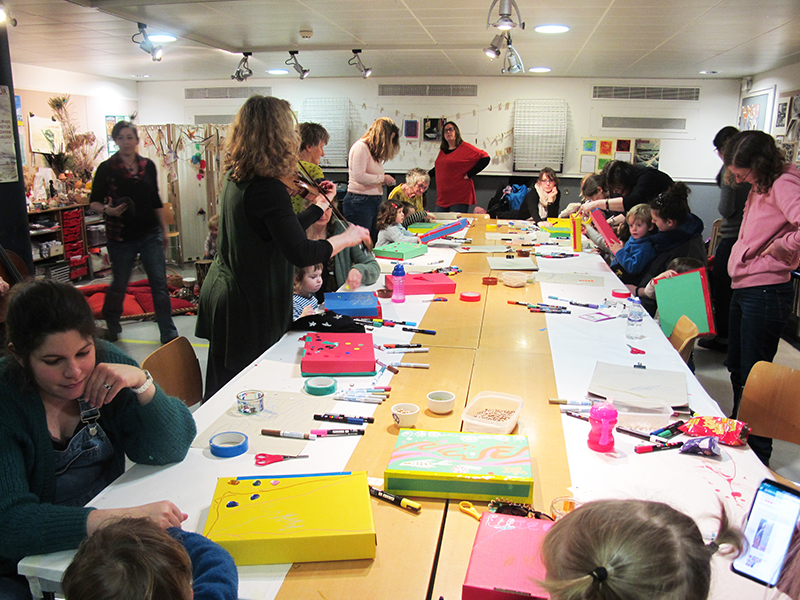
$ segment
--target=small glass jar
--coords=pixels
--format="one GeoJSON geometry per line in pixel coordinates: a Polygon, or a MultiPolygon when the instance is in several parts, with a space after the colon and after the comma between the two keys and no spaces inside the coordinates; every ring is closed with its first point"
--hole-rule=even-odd
{"type": "Polygon", "coordinates": [[[263,402],[264,396],[263,392],[255,390],[248,390],[237,393],[237,403],[238,411],[242,414],[248,415],[260,413],[263,409],[263,402]]]}

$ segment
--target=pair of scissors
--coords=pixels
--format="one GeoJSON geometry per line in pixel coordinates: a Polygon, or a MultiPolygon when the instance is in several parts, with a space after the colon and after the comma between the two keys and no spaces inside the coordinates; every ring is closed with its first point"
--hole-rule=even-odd
{"type": "Polygon", "coordinates": [[[460,511],[471,516],[480,522],[481,517],[481,513],[476,510],[471,502],[467,501],[463,501],[459,503],[460,511]]]}
{"type": "Polygon", "coordinates": [[[308,458],[308,455],[299,455],[297,456],[273,454],[259,453],[255,455],[255,466],[266,466],[274,463],[281,462],[285,460],[294,459],[308,458]]]}
{"type": "Polygon", "coordinates": [[[626,345],[630,348],[630,353],[633,354],[645,354],[645,351],[641,349],[635,347],[629,344],[626,345]]]}

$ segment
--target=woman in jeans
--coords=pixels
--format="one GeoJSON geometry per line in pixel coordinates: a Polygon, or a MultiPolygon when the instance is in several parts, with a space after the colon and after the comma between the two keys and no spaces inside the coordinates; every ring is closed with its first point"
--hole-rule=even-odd
{"type": "Polygon", "coordinates": [[[396,181],[391,175],[385,174],[383,164],[396,156],[399,150],[399,129],[390,118],[382,117],[374,121],[366,133],[350,148],[348,162],[348,189],[343,201],[343,214],[349,222],[369,229],[373,242],[377,237],[376,219],[378,208],[383,200],[383,185],[394,186],[396,181]]]}
{"type": "MultiPolygon", "coordinates": [[[[783,153],[770,135],[760,131],[745,131],[736,135],[725,144],[724,163],[737,184],[749,183],[752,187],[747,200],[738,239],[732,248],[728,265],[733,291],[730,308],[728,355],[728,365],[734,392],[733,417],[737,414],[743,388],[752,367],[757,361],[772,361],[776,353],[781,333],[790,315],[793,295],[791,273],[800,263],[800,169],[786,161],[783,153]]],[[[750,445],[762,461],[768,465],[772,447],[772,439],[750,435],[750,445]]]]}

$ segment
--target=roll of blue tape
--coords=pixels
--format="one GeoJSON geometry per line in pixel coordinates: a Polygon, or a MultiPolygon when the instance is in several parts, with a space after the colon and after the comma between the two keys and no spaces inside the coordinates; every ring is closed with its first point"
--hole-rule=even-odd
{"type": "Polygon", "coordinates": [[[238,432],[223,432],[215,435],[210,438],[209,443],[211,452],[213,456],[224,458],[239,456],[248,450],[248,438],[245,434],[238,432]]]}
{"type": "Polygon", "coordinates": [[[332,378],[319,376],[321,377],[313,377],[306,380],[304,384],[304,388],[307,393],[311,395],[320,396],[331,394],[335,392],[337,387],[336,380],[332,378]]]}

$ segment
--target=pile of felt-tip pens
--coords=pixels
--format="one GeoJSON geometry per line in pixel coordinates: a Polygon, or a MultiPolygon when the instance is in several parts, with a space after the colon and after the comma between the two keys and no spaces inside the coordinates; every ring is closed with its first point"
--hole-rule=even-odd
{"type": "Polygon", "coordinates": [[[363,325],[375,327],[393,327],[397,325],[415,326],[416,322],[403,321],[397,320],[390,320],[378,318],[352,318],[355,322],[363,325]]]}
{"type": "Polygon", "coordinates": [[[571,311],[567,307],[542,303],[530,303],[508,300],[508,304],[525,306],[528,307],[529,311],[533,313],[560,314],[571,314],[571,311]]]}
{"type": "Polygon", "coordinates": [[[376,386],[365,388],[352,388],[339,390],[333,394],[333,400],[376,404],[381,404],[384,400],[388,398],[391,387],[387,386],[376,386]]]}

